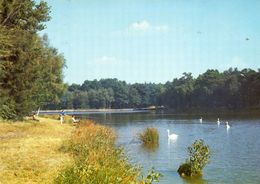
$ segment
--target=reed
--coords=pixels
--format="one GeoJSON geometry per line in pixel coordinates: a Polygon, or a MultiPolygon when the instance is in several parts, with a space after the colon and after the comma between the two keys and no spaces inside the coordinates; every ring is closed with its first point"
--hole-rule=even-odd
{"type": "Polygon", "coordinates": [[[143,131],[145,132],[140,133],[138,137],[139,137],[139,141],[140,139],[144,145],[150,147],[148,146],[159,145],[159,134],[157,129],[155,128],[147,128],[143,131]]]}

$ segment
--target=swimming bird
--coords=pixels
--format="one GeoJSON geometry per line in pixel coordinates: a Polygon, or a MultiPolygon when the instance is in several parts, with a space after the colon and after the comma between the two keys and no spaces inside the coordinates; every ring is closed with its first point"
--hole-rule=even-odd
{"type": "Polygon", "coordinates": [[[201,124],[203,120],[202,118],[202,116],[199,120],[201,124]]]}
{"type": "Polygon", "coordinates": [[[168,136],[168,140],[176,140],[178,137],[178,135],[173,133],[174,134],[170,134],[170,130],[168,129],[167,128],[168,136]]]}
{"type": "Polygon", "coordinates": [[[220,124],[219,118],[218,117],[217,121],[218,127],[220,124]]]}
{"type": "Polygon", "coordinates": [[[230,128],[230,124],[229,126],[228,122],[226,122],[226,129],[229,130],[230,128]]]}

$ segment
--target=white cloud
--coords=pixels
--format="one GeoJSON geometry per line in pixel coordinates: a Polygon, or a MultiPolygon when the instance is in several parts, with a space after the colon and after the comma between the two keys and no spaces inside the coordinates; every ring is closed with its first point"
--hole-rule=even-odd
{"type": "Polygon", "coordinates": [[[127,29],[128,32],[148,32],[146,31],[155,32],[164,32],[168,31],[168,26],[166,25],[153,25],[147,21],[145,20],[141,20],[143,21],[133,22],[132,25],[131,23],[127,29]]]}
{"type": "Polygon", "coordinates": [[[151,27],[150,23],[144,20],[145,21],[136,22],[132,23],[129,27],[130,29],[138,31],[144,31],[150,29],[151,27]]]}
{"type": "Polygon", "coordinates": [[[117,63],[117,59],[113,56],[103,56],[95,59],[95,63],[102,64],[116,64],[117,63]]]}

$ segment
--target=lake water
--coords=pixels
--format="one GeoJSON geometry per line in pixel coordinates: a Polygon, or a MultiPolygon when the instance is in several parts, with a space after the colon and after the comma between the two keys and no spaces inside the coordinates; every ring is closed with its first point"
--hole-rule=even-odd
{"type": "Polygon", "coordinates": [[[202,183],[227,184],[260,184],[260,118],[256,118],[233,116],[225,117],[219,116],[221,122],[228,121],[231,126],[228,132],[223,122],[218,128],[217,121],[217,116],[204,116],[202,125],[199,121],[200,116],[179,116],[161,113],[134,113],[129,114],[110,114],[88,115],[85,117],[93,119],[101,123],[114,128],[118,135],[118,145],[124,146],[126,152],[132,162],[143,166],[143,170],[146,171],[153,167],[158,171],[164,175],[160,180],[160,184],[177,184],[194,183],[198,184],[202,183]],[[187,147],[191,145],[197,139],[203,139],[210,147],[212,151],[212,156],[209,163],[204,170],[203,178],[195,180],[184,180],[178,175],[177,170],[180,164],[184,162],[187,157],[187,147]],[[148,127],[154,127],[158,129],[160,135],[159,148],[152,150],[145,149],[137,139],[137,134],[141,132],[148,127]],[[167,129],[171,132],[179,135],[177,141],[173,142],[168,142],[167,129]]]}

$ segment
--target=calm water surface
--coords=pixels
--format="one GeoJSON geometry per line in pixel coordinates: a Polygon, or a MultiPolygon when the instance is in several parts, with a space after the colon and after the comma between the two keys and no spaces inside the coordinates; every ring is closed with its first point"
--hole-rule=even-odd
{"type": "Polygon", "coordinates": [[[118,145],[124,146],[127,154],[132,162],[142,165],[144,172],[153,167],[164,175],[159,182],[162,184],[175,184],[194,183],[198,184],[202,183],[227,184],[260,184],[260,119],[256,118],[223,117],[220,116],[220,121],[229,121],[231,128],[227,131],[225,125],[221,124],[218,128],[217,121],[217,116],[203,117],[202,125],[199,121],[200,116],[178,116],[167,114],[143,113],[141,114],[111,114],[87,115],[87,118],[91,118],[106,125],[114,128],[118,134],[118,145]],[[203,178],[190,181],[184,180],[178,176],[177,170],[180,164],[184,162],[187,157],[187,148],[195,139],[203,139],[210,147],[212,151],[212,155],[210,163],[205,167],[203,178]],[[137,134],[141,132],[148,127],[156,127],[160,134],[160,143],[158,148],[154,150],[148,150],[143,147],[137,139],[137,134]],[[179,136],[176,142],[168,142],[167,129],[172,133],[178,134],[179,136]]]}

